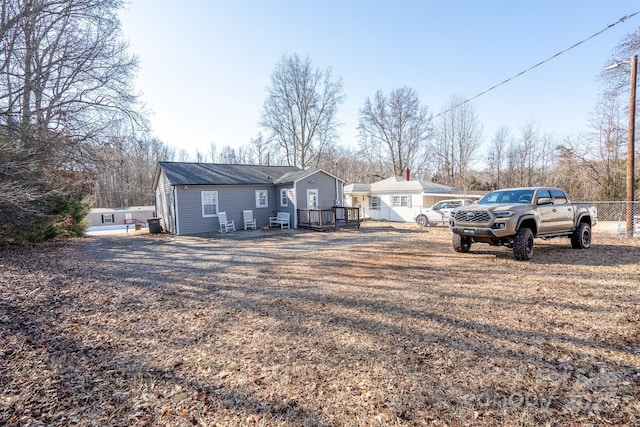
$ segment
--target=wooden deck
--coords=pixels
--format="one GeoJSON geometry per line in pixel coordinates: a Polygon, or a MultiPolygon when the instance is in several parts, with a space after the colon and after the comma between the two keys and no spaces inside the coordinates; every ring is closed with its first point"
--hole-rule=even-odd
{"type": "Polygon", "coordinates": [[[347,207],[334,207],[326,209],[297,209],[297,226],[301,228],[307,228],[322,231],[333,230],[343,228],[359,228],[361,220],[359,208],[347,207]]]}

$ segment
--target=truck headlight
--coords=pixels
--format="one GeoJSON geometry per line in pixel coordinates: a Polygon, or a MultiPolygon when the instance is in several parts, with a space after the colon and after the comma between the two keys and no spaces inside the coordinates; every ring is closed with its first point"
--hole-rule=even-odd
{"type": "Polygon", "coordinates": [[[496,211],[495,210],[494,215],[496,218],[505,218],[513,216],[516,213],[512,211],[496,211]]]}

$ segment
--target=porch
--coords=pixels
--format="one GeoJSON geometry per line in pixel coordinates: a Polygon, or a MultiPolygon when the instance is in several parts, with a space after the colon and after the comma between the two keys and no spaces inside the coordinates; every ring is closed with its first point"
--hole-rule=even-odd
{"type": "Polygon", "coordinates": [[[320,231],[331,230],[342,228],[360,228],[360,209],[356,207],[333,207],[326,209],[297,209],[297,226],[300,228],[307,228],[320,231]]]}

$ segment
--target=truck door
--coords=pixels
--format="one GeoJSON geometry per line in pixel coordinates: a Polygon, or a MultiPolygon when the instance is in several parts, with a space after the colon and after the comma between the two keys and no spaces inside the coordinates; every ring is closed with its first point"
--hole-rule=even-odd
{"type": "Polygon", "coordinates": [[[536,196],[536,209],[540,218],[538,233],[549,233],[555,230],[556,213],[552,198],[549,190],[540,190],[536,196]]]}
{"type": "Polygon", "coordinates": [[[556,189],[550,190],[554,203],[556,218],[556,223],[554,226],[554,231],[569,231],[573,229],[574,223],[574,218],[575,214],[573,205],[569,203],[566,195],[563,191],[556,189]]]}

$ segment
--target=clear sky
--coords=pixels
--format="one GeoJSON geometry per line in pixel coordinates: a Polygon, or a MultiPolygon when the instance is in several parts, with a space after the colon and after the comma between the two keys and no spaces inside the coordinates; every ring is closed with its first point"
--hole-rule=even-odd
{"type": "MultiPolygon", "coordinates": [[[[640,3],[629,0],[543,0],[529,1],[499,0],[382,1],[338,0],[253,0],[132,0],[121,14],[123,34],[142,64],[135,84],[151,114],[152,134],[166,143],[194,154],[196,149],[206,154],[210,145],[239,147],[258,135],[260,115],[273,70],[284,55],[308,56],[315,68],[331,68],[335,76],[342,76],[346,100],[338,110],[342,125],[340,145],[356,148],[358,113],[366,98],[381,90],[386,94],[403,85],[416,89],[420,100],[434,115],[444,110],[455,94],[467,99],[584,39],[640,9],[640,3]]],[[[640,26],[640,15],[636,15],[551,61],[482,96],[472,102],[488,142],[500,126],[509,127],[515,134],[526,122],[535,122],[541,132],[561,137],[588,131],[588,122],[600,89],[598,77],[620,40],[640,26]]]]}

